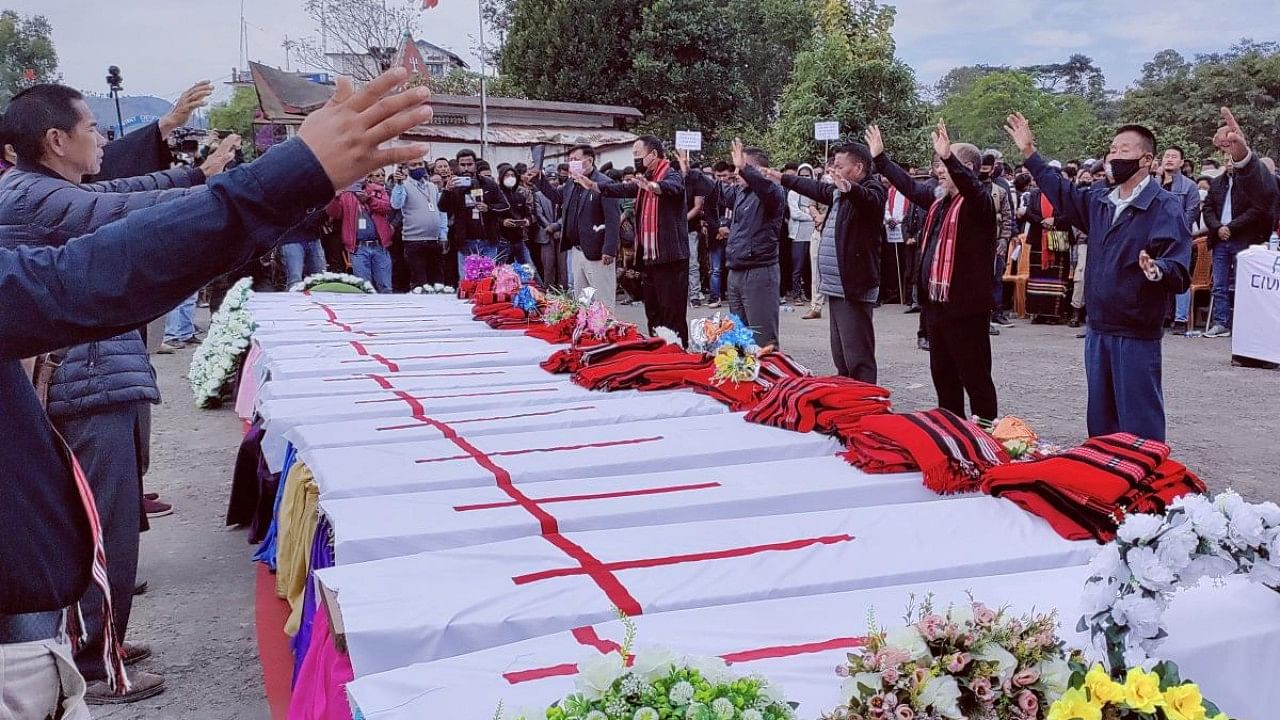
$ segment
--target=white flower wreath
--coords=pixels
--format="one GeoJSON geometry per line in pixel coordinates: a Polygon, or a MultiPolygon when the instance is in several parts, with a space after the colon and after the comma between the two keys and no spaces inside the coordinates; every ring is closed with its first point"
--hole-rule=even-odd
{"type": "Polygon", "coordinates": [[[255,325],[246,305],[253,294],[252,278],[242,278],[229,289],[221,307],[213,314],[207,335],[193,356],[188,375],[197,407],[206,408],[215,406],[222,390],[233,377],[240,364],[241,357],[247,350],[255,325]]]}
{"type": "Polygon", "coordinates": [[[1133,514],[1119,526],[1116,539],[1104,547],[1090,563],[1091,575],[1085,585],[1084,614],[1077,630],[1089,631],[1095,648],[1112,668],[1155,665],[1150,655],[1168,634],[1161,619],[1177,589],[1193,587],[1202,579],[1244,574],[1252,581],[1280,590],[1280,507],[1270,501],[1252,505],[1231,490],[1211,500],[1203,495],[1186,495],[1174,501],[1165,515],[1133,514]]]}
{"type": "Polygon", "coordinates": [[[303,292],[319,285],[330,283],[337,283],[346,284],[357,288],[368,294],[375,294],[376,290],[370,282],[357,276],[346,273],[321,272],[310,275],[289,288],[290,292],[303,292]]]}
{"type": "Polygon", "coordinates": [[[426,284],[416,287],[411,290],[411,294],[456,294],[455,288],[438,283],[433,284],[426,284]]]}

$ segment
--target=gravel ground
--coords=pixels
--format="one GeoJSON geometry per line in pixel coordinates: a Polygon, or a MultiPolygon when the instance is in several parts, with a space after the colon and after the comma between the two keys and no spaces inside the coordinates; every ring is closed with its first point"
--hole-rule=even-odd
{"type": "MultiPolygon", "coordinates": [[[[223,521],[240,426],[232,410],[196,411],[183,377],[192,351],[154,358],[166,402],[155,409],[151,471],[145,484],[175,506],[174,515],[152,521],[152,530],[143,536],[140,577],[149,581],[150,591],[136,600],[130,639],[152,643],[156,655],[139,668],[166,674],[169,689],[156,698],[130,706],[96,709],[95,718],[154,720],[261,720],[268,717],[257,655],[253,614],[254,570],[243,532],[224,528],[223,521]]],[[[1272,470],[1280,459],[1271,432],[1280,402],[1279,372],[1230,367],[1229,340],[1169,337],[1164,344],[1164,372],[1170,441],[1176,457],[1201,474],[1214,491],[1234,488],[1254,500],[1280,500],[1280,486],[1272,470]]],[[[993,339],[996,381],[1002,412],[1021,416],[1046,439],[1066,444],[1085,438],[1085,386],[1081,343],[1067,327],[1020,325],[993,339]]],[[[916,316],[902,314],[900,306],[886,306],[876,315],[880,382],[893,390],[895,407],[904,410],[930,409],[936,403],[928,373],[928,355],[916,349],[916,316]]],[[[781,336],[785,349],[817,373],[832,373],[826,320],[802,321],[798,310],[782,315],[781,336]]],[[[642,307],[620,307],[622,318],[643,323],[642,307]]]]}

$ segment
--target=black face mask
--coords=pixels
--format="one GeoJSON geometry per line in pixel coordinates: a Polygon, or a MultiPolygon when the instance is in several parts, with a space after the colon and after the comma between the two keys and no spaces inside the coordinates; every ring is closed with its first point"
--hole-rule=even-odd
{"type": "Polygon", "coordinates": [[[645,168],[644,157],[637,157],[633,159],[633,166],[637,174],[642,174],[645,172],[645,168]]]}
{"type": "Polygon", "coordinates": [[[981,181],[985,182],[991,179],[991,173],[986,171],[980,171],[978,176],[981,181]]]}
{"type": "Polygon", "coordinates": [[[1111,176],[1113,180],[1117,185],[1121,185],[1134,176],[1140,170],[1139,159],[1124,159],[1118,158],[1110,161],[1111,176]]]}

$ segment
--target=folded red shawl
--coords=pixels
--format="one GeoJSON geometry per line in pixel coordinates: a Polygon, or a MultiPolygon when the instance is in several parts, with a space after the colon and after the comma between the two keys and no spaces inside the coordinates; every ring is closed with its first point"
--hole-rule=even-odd
{"type": "Polygon", "coordinates": [[[576,322],[576,318],[568,318],[553,324],[538,323],[524,331],[526,335],[544,340],[550,343],[557,344],[567,343],[571,341],[576,322]]]}
{"type": "Polygon", "coordinates": [[[670,389],[682,386],[691,374],[706,371],[713,367],[712,360],[700,354],[688,353],[673,344],[653,351],[624,353],[614,359],[583,368],[573,374],[572,378],[575,383],[590,389],[610,391],[625,389],[650,390],[670,389]]]}
{"type": "Polygon", "coordinates": [[[795,376],[775,382],[745,418],[749,421],[799,432],[816,431],[833,434],[841,423],[851,426],[862,416],[887,412],[890,408],[889,391],[877,386],[838,376],[817,377],[795,376]]]}
{"type": "Polygon", "coordinates": [[[717,382],[713,379],[714,366],[707,372],[690,373],[684,384],[697,392],[714,398],[729,406],[735,412],[748,411],[758,406],[767,393],[780,383],[809,375],[809,371],[782,352],[772,351],[761,354],[759,358],[759,374],[753,382],[717,382]]]}
{"type": "Polygon", "coordinates": [[[595,345],[580,345],[556,351],[545,361],[541,362],[541,367],[549,372],[557,374],[572,373],[590,365],[610,361],[624,353],[635,352],[652,352],[660,349],[668,343],[659,338],[639,337],[595,345]]]}
{"type": "Polygon", "coordinates": [[[941,494],[977,491],[982,473],[991,468],[1011,461],[1001,445],[974,423],[964,420],[942,408],[925,412],[900,414],[882,414],[865,416],[844,427],[848,449],[844,456],[849,462],[869,473],[884,473],[921,471],[927,488],[941,494]]]}

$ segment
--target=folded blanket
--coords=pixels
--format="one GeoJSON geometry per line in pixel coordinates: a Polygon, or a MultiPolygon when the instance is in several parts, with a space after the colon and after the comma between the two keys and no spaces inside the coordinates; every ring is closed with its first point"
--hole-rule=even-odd
{"type": "Polygon", "coordinates": [[[573,374],[572,381],[590,389],[610,391],[625,389],[650,390],[670,389],[683,386],[692,373],[706,372],[708,380],[713,369],[713,361],[700,354],[689,353],[671,344],[666,348],[648,352],[628,352],[608,361],[583,368],[573,374]]]}
{"type": "Polygon", "coordinates": [[[748,411],[756,408],[769,391],[779,384],[809,375],[811,371],[797,363],[783,352],[771,351],[759,355],[759,370],[756,380],[749,382],[717,382],[714,378],[714,367],[708,372],[691,373],[685,380],[685,385],[697,392],[714,398],[727,405],[735,412],[748,411]]]}
{"type": "Polygon", "coordinates": [[[827,433],[835,433],[839,424],[851,426],[862,416],[888,412],[890,391],[877,386],[838,376],[819,377],[796,376],[782,379],[772,384],[757,404],[745,417],[749,421],[799,432],[817,431],[827,433]]]}
{"type": "Polygon", "coordinates": [[[525,334],[554,344],[570,343],[576,322],[575,318],[569,318],[553,324],[537,323],[525,331],[525,334]]]}
{"type": "Polygon", "coordinates": [[[842,427],[848,449],[844,456],[851,463],[869,473],[922,471],[925,487],[941,494],[976,491],[983,472],[993,467],[1010,462],[1007,452],[978,426],[941,408],[918,413],[868,415],[842,427]]]}
{"type": "Polygon", "coordinates": [[[652,352],[660,350],[665,346],[673,347],[660,338],[636,337],[628,337],[627,339],[595,345],[585,344],[563,349],[555,352],[545,361],[540,364],[542,368],[554,374],[573,373],[587,366],[613,360],[625,353],[640,352],[652,352]]]}

